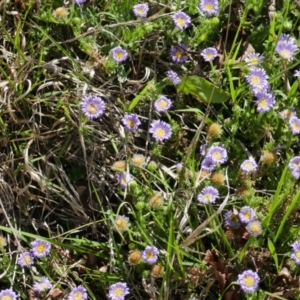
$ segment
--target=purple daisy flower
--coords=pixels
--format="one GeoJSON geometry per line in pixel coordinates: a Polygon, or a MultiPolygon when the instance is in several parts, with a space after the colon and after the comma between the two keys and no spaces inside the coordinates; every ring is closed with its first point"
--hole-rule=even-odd
{"type": "Polygon", "coordinates": [[[188,15],[181,11],[174,13],[172,17],[173,20],[175,25],[180,29],[183,30],[187,28],[191,23],[191,19],[188,15]]]}
{"type": "Polygon", "coordinates": [[[201,164],[201,169],[203,169],[210,172],[214,170],[215,169],[217,165],[215,161],[210,157],[205,157],[201,164]]]}
{"type": "Polygon", "coordinates": [[[201,0],[199,6],[200,10],[209,16],[212,16],[218,13],[219,11],[219,4],[217,0],[201,0]]]}
{"type": "Polygon", "coordinates": [[[236,214],[231,210],[226,213],[225,213],[224,217],[225,225],[226,226],[230,228],[235,229],[239,228],[241,225],[238,215],[239,214],[236,214]]]}
{"type": "Polygon", "coordinates": [[[242,223],[247,224],[251,221],[252,221],[256,218],[256,214],[254,210],[251,207],[247,206],[243,206],[245,207],[242,207],[239,213],[239,218],[242,223]]]}
{"type": "Polygon", "coordinates": [[[251,221],[247,224],[246,229],[249,234],[256,237],[260,235],[262,233],[262,229],[261,224],[259,221],[255,220],[253,221],[251,221]]]}
{"type": "Polygon", "coordinates": [[[264,58],[261,54],[254,52],[251,53],[245,57],[244,61],[246,62],[248,66],[256,66],[261,64],[264,58]]]}
{"type": "Polygon", "coordinates": [[[17,298],[17,294],[11,289],[5,289],[0,292],[0,300],[16,300],[17,298]]]}
{"type": "Polygon", "coordinates": [[[284,120],[288,120],[292,117],[296,116],[296,114],[293,110],[289,109],[285,109],[279,113],[280,118],[284,120]]]}
{"type": "Polygon", "coordinates": [[[300,134],[300,119],[294,116],[292,117],[290,117],[289,122],[289,126],[291,130],[294,135],[300,134]]]}
{"type": "Polygon", "coordinates": [[[255,171],[256,170],[258,166],[254,160],[252,159],[248,159],[246,160],[242,163],[240,168],[241,168],[243,172],[247,173],[251,173],[255,171]]]}
{"type": "Polygon", "coordinates": [[[300,178],[300,172],[294,171],[292,171],[292,177],[297,180],[300,178]]]}
{"type": "Polygon", "coordinates": [[[286,34],[281,34],[280,38],[279,39],[275,48],[275,51],[283,58],[288,60],[289,61],[293,59],[294,53],[298,50],[298,46],[295,43],[295,39],[286,34]]]}
{"type": "Polygon", "coordinates": [[[166,72],[166,73],[171,82],[175,85],[177,85],[181,83],[181,80],[178,74],[178,73],[175,72],[171,70],[169,71],[166,72]]]}
{"type": "Polygon", "coordinates": [[[157,262],[159,253],[159,251],[156,247],[152,246],[147,246],[142,252],[142,257],[145,262],[149,264],[153,264],[157,262]]]}
{"type": "Polygon", "coordinates": [[[34,257],[32,253],[28,251],[27,251],[25,252],[24,252],[19,255],[18,262],[17,262],[20,266],[25,267],[29,267],[29,266],[34,264],[34,257]]]}
{"type": "Polygon", "coordinates": [[[172,105],[172,103],[170,99],[164,96],[160,96],[154,103],[154,107],[157,112],[165,112],[169,110],[172,105]]]}
{"type": "Polygon", "coordinates": [[[250,293],[255,292],[258,288],[259,283],[260,279],[257,273],[252,271],[253,270],[247,270],[243,272],[244,273],[238,275],[238,283],[243,291],[246,293],[250,293]]]}
{"type": "Polygon", "coordinates": [[[262,113],[266,112],[270,110],[274,107],[275,103],[275,99],[274,94],[268,93],[260,92],[255,94],[256,98],[257,98],[256,103],[257,107],[257,111],[262,113]]]}
{"type": "Polygon", "coordinates": [[[48,279],[47,277],[43,277],[38,281],[36,281],[33,285],[33,290],[38,293],[41,293],[52,288],[52,284],[51,283],[48,279]]]}
{"type": "Polygon", "coordinates": [[[292,253],[291,257],[294,261],[295,259],[296,264],[300,265],[300,242],[298,241],[296,241],[291,245],[294,253],[292,253]]]}
{"type": "Polygon", "coordinates": [[[156,120],[151,123],[151,127],[149,130],[150,134],[151,132],[153,137],[156,141],[162,142],[170,138],[172,134],[172,129],[170,125],[170,124],[160,120],[156,120]]]}
{"type": "Polygon", "coordinates": [[[136,130],[141,123],[137,115],[135,114],[126,114],[122,120],[123,125],[126,130],[132,132],[136,130]]]}
{"type": "Polygon", "coordinates": [[[128,58],[128,52],[121,47],[119,46],[116,47],[111,50],[111,55],[114,61],[118,63],[120,63],[124,61],[128,58]]]}
{"type": "Polygon", "coordinates": [[[300,70],[297,70],[295,71],[293,76],[298,78],[299,76],[300,78],[300,70]]]}
{"type": "Polygon", "coordinates": [[[170,55],[173,61],[173,62],[178,63],[183,63],[187,61],[188,60],[188,56],[186,54],[187,46],[185,44],[181,43],[177,46],[172,47],[170,51],[170,55]]]}
{"type": "Polygon", "coordinates": [[[78,4],[78,5],[86,2],[86,0],[75,0],[75,3],[78,4]]]}
{"type": "Polygon", "coordinates": [[[300,173],[300,156],[296,156],[290,160],[288,166],[291,172],[296,172],[300,173]]]}
{"type": "Polygon", "coordinates": [[[249,83],[252,88],[258,91],[263,91],[267,89],[268,87],[268,75],[267,75],[265,70],[261,68],[257,68],[253,67],[254,68],[250,68],[250,72],[249,73],[246,77],[247,82],[249,83]]]}
{"type": "Polygon", "coordinates": [[[86,117],[90,119],[95,119],[100,117],[104,114],[106,107],[106,105],[104,101],[103,101],[101,97],[91,95],[87,95],[82,98],[80,105],[81,105],[81,109],[86,117]]]}
{"type": "Polygon", "coordinates": [[[219,198],[219,193],[217,189],[211,186],[207,186],[202,190],[200,194],[198,194],[197,198],[200,203],[206,204],[215,203],[216,199],[219,198]]]}
{"type": "Polygon", "coordinates": [[[73,288],[70,293],[67,299],[70,300],[79,300],[77,299],[83,300],[87,300],[88,298],[87,292],[85,288],[83,286],[79,286],[74,288],[73,288]]]}
{"type": "Polygon", "coordinates": [[[212,158],[212,160],[216,163],[222,164],[226,162],[228,157],[226,149],[222,147],[218,146],[213,146],[208,149],[207,154],[206,156],[212,158]]]}
{"type": "Polygon", "coordinates": [[[257,221],[258,220],[255,220],[251,221],[247,224],[246,229],[249,234],[255,237],[256,237],[262,233],[262,227],[261,222],[257,221]]]}
{"type": "Polygon", "coordinates": [[[136,17],[145,18],[147,17],[147,14],[149,10],[149,5],[146,3],[142,4],[138,4],[134,6],[133,5],[133,10],[134,14],[136,17]]]}
{"type": "Polygon", "coordinates": [[[49,242],[37,239],[32,242],[31,241],[31,245],[32,251],[34,256],[39,258],[47,256],[50,252],[51,248],[51,244],[49,242]]]}
{"type": "Polygon", "coordinates": [[[205,49],[201,52],[201,55],[204,59],[205,61],[209,62],[213,61],[216,56],[217,56],[217,52],[216,48],[212,47],[209,47],[205,49]]]}
{"type": "Polygon", "coordinates": [[[116,174],[116,177],[119,183],[123,189],[127,188],[129,186],[134,182],[134,178],[132,177],[130,173],[126,172],[122,172],[124,173],[120,173],[116,174]]]}
{"type": "Polygon", "coordinates": [[[120,282],[110,285],[109,290],[109,298],[112,300],[124,300],[126,295],[127,295],[130,293],[128,287],[127,288],[127,283],[120,282]]]}

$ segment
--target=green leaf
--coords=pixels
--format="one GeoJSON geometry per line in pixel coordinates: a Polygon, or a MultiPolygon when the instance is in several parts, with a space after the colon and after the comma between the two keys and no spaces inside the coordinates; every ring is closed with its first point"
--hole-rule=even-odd
{"type": "Polygon", "coordinates": [[[198,76],[189,76],[181,78],[181,82],[178,86],[178,90],[182,92],[187,95],[190,94],[199,100],[208,103],[222,103],[226,101],[230,98],[230,95],[221,89],[217,87],[210,82],[205,79],[198,76]]]}
{"type": "Polygon", "coordinates": [[[275,246],[274,245],[270,239],[268,239],[268,247],[274,260],[277,271],[279,271],[278,258],[276,252],[275,246]]]}
{"type": "Polygon", "coordinates": [[[145,87],[130,103],[127,110],[129,112],[133,110],[144,97],[151,94],[155,89],[154,79],[153,79],[149,81],[145,87]]]}
{"type": "Polygon", "coordinates": [[[289,92],[288,96],[289,98],[294,97],[295,97],[298,89],[298,80],[296,80],[293,84],[289,92]]]}

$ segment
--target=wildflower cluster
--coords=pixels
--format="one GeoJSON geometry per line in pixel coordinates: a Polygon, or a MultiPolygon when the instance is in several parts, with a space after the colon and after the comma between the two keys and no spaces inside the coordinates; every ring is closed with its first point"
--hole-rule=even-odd
{"type": "Polygon", "coordinates": [[[252,208],[248,206],[245,206],[241,208],[239,212],[236,210],[231,210],[224,214],[224,223],[226,227],[232,229],[236,229],[242,227],[244,227],[248,233],[252,236],[256,237],[260,235],[262,232],[262,225],[257,219],[256,213],[253,208],[252,208]]]}
{"type": "Polygon", "coordinates": [[[18,264],[23,267],[28,267],[34,264],[34,260],[35,258],[39,258],[47,256],[50,252],[51,248],[51,244],[49,242],[41,240],[34,240],[31,244],[31,249],[30,251],[26,251],[20,254],[18,258],[18,264]]]}

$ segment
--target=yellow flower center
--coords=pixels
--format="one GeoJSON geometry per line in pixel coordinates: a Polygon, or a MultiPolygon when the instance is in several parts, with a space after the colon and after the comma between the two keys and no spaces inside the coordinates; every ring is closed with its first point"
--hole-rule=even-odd
{"type": "Polygon", "coordinates": [[[247,213],[244,213],[244,218],[249,220],[251,218],[251,214],[249,212],[245,212],[247,213]]]}
{"type": "Polygon", "coordinates": [[[179,59],[181,59],[183,55],[183,53],[179,50],[178,49],[175,53],[175,56],[179,59]]]}
{"type": "Polygon", "coordinates": [[[30,255],[27,255],[23,257],[24,262],[27,264],[31,262],[31,258],[30,255]]]}
{"type": "Polygon", "coordinates": [[[46,248],[44,244],[39,244],[36,249],[36,251],[40,253],[44,253],[46,249],[46,248]]]}
{"type": "Polygon", "coordinates": [[[299,258],[300,258],[300,250],[296,251],[295,252],[295,256],[299,258]]]}
{"type": "Polygon", "coordinates": [[[117,51],[116,50],[115,55],[117,59],[122,59],[124,55],[123,52],[119,51],[117,51]]]}
{"type": "Polygon", "coordinates": [[[39,285],[39,289],[43,291],[46,289],[46,284],[44,283],[40,283],[39,285]]]}
{"type": "Polygon", "coordinates": [[[209,3],[205,5],[205,9],[208,11],[212,11],[213,9],[213,5],[210,3],[209,3]]]}
{"type": "Polygon", "coordinates": [[[204,197],[208,202],[212,202],[213,199],[212,194],[205,194],[204,197]]]}
{"type": "Polygon", "coordinates": [[[213,55],[212,53],[207,53],[206,56],[207,59],[212,59],[213,55]]]}
{"type": "Polygon", "coordinates": [[[148,259],[152,259],[154,257],[154,253],[150,251],[151,252],[147,252],[147,257],[148,259]]]}
{"type": "Polygon", "coordinates": [[[6,295],[2,297],[1,300],[11,300],[13,299],[9,296],[6,295]]]}
{"type": "Polygon", "coordinates": [[[256,233],[260,232],[261,229],[259,223],[255,222],[254,222],[250,224],[249,227],[252,232],[256,232],[256,233]]]}
{"type": "Polygon", "coordinates": [[[119,288],[115,288],[117,289],[114,289],[114,292],[115,296],[119,297],[123,296],[123,289],[119,288]]]}
{"type": "Polygon", "coordinates": [[[258,58],[252,58],[248,63],[252,65],[257,65],[259,62],[258,58]]]}
{"type": "Polygon", "coordinates": [[[178,19],[177,17],[177,22],[180,26],[184,26],[185,24],[185,19],[179,17],[178,19]]]}
{"type": "Polygon", "coordinates": [[[215,160],[218,160],[222,158],[222,154],[219,152],[214,152],[213,155],[212,155],[215,160]]]}
{"type": "Polygon", "coordinates": [[[257,85],[261,83],[261,80],[259,76],[254,76],[251,78],[252,84],[257,85]]]}
{"type": "Polygon", "coordinates": [[[297,123],[293,123],[292,126],[294,130],[299,130],[300,129],[300,125],[297,123]]]}
{"type": "Polygon", "coordinates": [[[74,298],[75,300],[79,300],[83,299],[83,294],[80,292],[78,292],[74,294],[74,298]]]}
{"type": "Polygon", "coordinates": [[[146,11],[142,8],[139,8],[138,11],[140,14],[144,14],[145,12],[146,11]]]}
{"type": "Polygon", "coordinates": [[[98,106],[94,104],[88,104],[87,109],[87,111],[91,114],[95,114],[97,112],[98,108],[98,106]]]}
{"type": "Polygon", "coordinates": [[[259,106],[264,108],[268,106],[268,101],[267,103],[266,99],[263,99],[259,100],[259,106]]]}
{"type": "Polygon", "coordinates": [[[158,130],[157,128],[155,132],[156,136],[160,137],[164,137],[166,133],[164,129],[160,128],[158,128],[158,130]]]}
{"type": "Polygon", "coordinates": [[[134,128],[135,124],[134,120],[127,120],[127,123],[128,127],[132,128],[133,126],[134,128]]]}
{"type": "Polygon", "coordinates": [[[248,287],[252,287],[254,285],[255,281],[253,277],[252,276],[248,276],[244,278],[244,284],[248,287]]]}
{"type": "Polygon", "coordinates": [[[291,52],[289,50],[285,49],[283,50],[282,50],[280,54],[281,54],[282,57],[286,59],[290,58],[291,54],[291,52]]]}
{"type": "Polygon", "coordinates": [[[168,102],[164,100],[160,100],[162,101],[159,101],[158,106],[162,109],[166,108],[168,104],[168,102]]]}
{"type": "Polygon", "coordinates": [[[252,170],[253,168],[253,163],[251,162],[247,162],[244,166],[244,168],[248,170],[252,170]]]}

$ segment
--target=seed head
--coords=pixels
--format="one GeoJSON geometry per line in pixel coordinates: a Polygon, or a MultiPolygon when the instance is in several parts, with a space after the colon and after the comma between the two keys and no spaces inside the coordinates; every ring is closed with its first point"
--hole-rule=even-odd
{"type": "Polygon", "coordinates": [[[140,262],[142,257],[141,255],[141,251],[137,250],[134,250],[130,252],[128,257],[128,261],[131,265],[135,265],[139,263],[140,262]]]}
{"type": "Polygon", "coordinates": [[[216,186],[220,186],[224,184],[225,178],[225,176],[220,172],[216,171],[211,174],[210,179],[211,183],[216,186]]]}
{"type": "Polygon", "coordinates": [[[164,267],[162,266],[163,265],[157,264],[153,266],[151,271],[151,275],[157,278],[162,277],[164,271],[164,267]]]}
{"type": "Polygon", "coordinates": [[[213,123],[209,125],[207,129],[207,134],[209,139],[212,139],[220,137],[222,133],[222,130],[221,126],[217,123],[213,123]]]}
{"type": "Polygon", "coordinates": [[[122,172],[126,170],[126,161],[122,161],[124,160],[120,161],[116,161],[115,163],[113,163],[112,167],[111,167],[113,171],[118,172],[122,172]]]}
{"type": "Polygon", "coordinates": [[[155,209],[160,208],[163,204],[164,199],[163,198],[161,194],[162,193],[158,193],[156,194],[152,197],[150,198],[149,203],[150,207],[154,208],[155,209]]]}
{"type": "Polygon", "coordinates": [[[275,153],[273,152],[267,151],[269,152],[264,152],[261,158],[262,163],[269,166],[275,163],[277,158],[275,153]]]}

